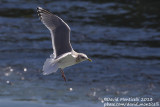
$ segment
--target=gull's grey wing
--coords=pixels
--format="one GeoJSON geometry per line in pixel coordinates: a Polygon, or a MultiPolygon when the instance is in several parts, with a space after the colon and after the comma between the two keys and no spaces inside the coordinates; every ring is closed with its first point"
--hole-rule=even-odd
{"type": "Polygon", "coordinates": [[[37,8],[38,15],[39,15],[42,22],[50,31],[52,40],[52,44],[54,52],[55,58],[56,58],[61,55],[65,53],[70,52],[72,51],[72,47],[70,43],[70,29],[69,27],[62,19],[48,11],[40,7],[37,8]]]}

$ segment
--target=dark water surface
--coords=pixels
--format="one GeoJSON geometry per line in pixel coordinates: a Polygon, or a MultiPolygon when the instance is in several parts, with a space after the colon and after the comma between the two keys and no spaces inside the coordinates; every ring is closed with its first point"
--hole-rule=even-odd
{"type": "Polygon", "coordinates": [[[156,0],[152,1],[146,0],[134,0],[130,1],[126,0],[121,1],[119,0],[115,1],[107,0],[109,1],[101,0],[103,1],[89,0],[76,1],[66,0],[45,0],[45,2],[42,0],[1,0],[0,3],[0,105],[4,107],[15,107],[19,106],[28,107],[76,107],[74,106],[83,107],[81,106],[88,107],[90,106],[95,107],[103,107],[103,98],[108,97],[110,98],[115,97],[150,97],[154,99],[154,102],[160,102],[160,7],[159,9],[160,1],[156,0]],[[65,69],[65,73],[68,80],[65,84],[60,72],[47,76],[42,76],[42,66],[47,57],[49,57],[52,52],[51,41],[50,34],[46,27],[42,24],[38,18],[36,11],[36,6],[41,6],[53,12],[59,16],[65,21],[66,21],[71,28],[71,42],[74,49],[78,52],[85,52],[93,61],[92,63],[88,62],[84,62],[65,69]]]}

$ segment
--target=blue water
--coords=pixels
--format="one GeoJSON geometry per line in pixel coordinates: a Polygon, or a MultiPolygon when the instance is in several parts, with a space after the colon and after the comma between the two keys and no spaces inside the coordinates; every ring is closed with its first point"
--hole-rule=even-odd
{"type": "Polygon", "coordinates": [[[154,99],[154,102],[160,102],[160,25],[159,15],[160,7],[159,9],[160,1],[143,1],[139,0],[131,1],[123,0],[125,1],[104,1],[84,0],[82,1],[78,0],[74,1],[70,0],[46,0],[45,2],[42,0],[35,1],[27,0],[1,0],[0,3],[0,105],[3,107],[15,107],[19,106],[28,107],[76,107],[90,107],[88,106],[97,107],[103,107],[103,99],[106,97],[150,97],[154,99]],[[50,34],[47,28],[42,24],[37,15],[36,10],[36,6],[40,6],[51,11],[59,16],[66,22],[67,22],[71,29],[71,43],[75,51],[87,54],[93,61],[92,63],[87,61],[71,67],[64,69],[66,77],[68,81],[65,83],[59,71],[57,73],[47,76],[42,76],[42,69],[44,62],[50,55],[53,52],[51,42],[50,34]]]}

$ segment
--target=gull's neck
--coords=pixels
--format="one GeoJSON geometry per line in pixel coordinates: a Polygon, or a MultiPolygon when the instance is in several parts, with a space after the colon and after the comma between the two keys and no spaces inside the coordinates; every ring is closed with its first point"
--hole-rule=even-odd
{"type": "Polygon", "coordinates": [[[72,49],[72,53],[71,51],[73,57],[77,58],[76,57],[78,56],[78,52],[77,52],[73,50],[72,49]]]}

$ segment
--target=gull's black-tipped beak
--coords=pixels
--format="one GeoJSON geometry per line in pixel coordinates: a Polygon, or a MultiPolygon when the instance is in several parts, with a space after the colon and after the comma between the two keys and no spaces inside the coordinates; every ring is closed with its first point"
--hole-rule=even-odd
{"type": "Polygon", "coordinates": [[[92,62],[92,61],[89,57],[87,60],[91,62],[92,62]]]}

